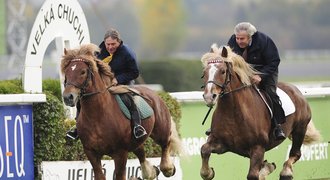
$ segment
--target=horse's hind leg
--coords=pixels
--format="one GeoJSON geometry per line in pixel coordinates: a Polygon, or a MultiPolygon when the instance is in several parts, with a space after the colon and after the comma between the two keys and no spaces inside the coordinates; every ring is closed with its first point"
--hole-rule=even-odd
{"type": "Polygon", "coordinates": [[[290,151],[288,160],[283,164],[283,168],[280,174],[280,179],[282,180],[293,179],[293,164],[300,159],[301,155],[301,151],[300,149],[303,143],[304,135],[305,137],[305,132],[306,128],[296,128],[292,133],[292,146],[290,151]]]}
{"type": "Polygon", "coordinates": [[[145,153],[143,145],[142,145],[139,147],[134,151],[133,152],[138,158],[141,166],[142,176],[143,179],[154,179],[159,175],[159,171],[157,167],[151,165],[146,159],[145,153]]]}

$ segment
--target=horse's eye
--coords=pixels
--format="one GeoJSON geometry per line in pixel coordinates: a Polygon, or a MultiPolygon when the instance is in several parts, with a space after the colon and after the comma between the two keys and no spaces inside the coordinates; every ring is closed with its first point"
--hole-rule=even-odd
{"type": "Polygon", "coordinates": [[[221,70],[221,74],[225,74],[227,72],[225,70],[221,70]]]}
{"type": "Polygon", "coordinates": [[[86,74],[86,70],[82,70],[81,72],[81,76],[82,75],[86,74]]]}

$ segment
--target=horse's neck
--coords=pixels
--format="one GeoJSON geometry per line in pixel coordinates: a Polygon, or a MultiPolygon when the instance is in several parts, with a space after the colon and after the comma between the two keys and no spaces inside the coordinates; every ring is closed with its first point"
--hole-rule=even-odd
{"type": "Polygon", "coordinates": [[[81,101],[81,105],[82,109],[86,112],[85,115],[91,114],[89,115],[93,115],[96,113],[87,113],[93,111],[97,110],[97,111],[101,112],[104,110],[108,110],[114,105],[115,99],[113,95],[112,96],[103,82],[100,76],[98,74],[93,78],[95,78],[92,86],[88,90],[86,93],[95,93],[95,94],[84,97],[81,101]]]}
{"type": "Polygon", "coordinates": [[[241,82],[236,76],[231,82],[229,87],[228,94],[221,98],[219,98],[218,103],[219,105],[223,105],[224,107],[223,109],[225,110],[229,108],[236,108],[242,106],[246,106],[251,103],[252,104],[256,97],[257,98],[257,92],[254,90],[252,86],[246,86],[243,84],[241,82]]]}

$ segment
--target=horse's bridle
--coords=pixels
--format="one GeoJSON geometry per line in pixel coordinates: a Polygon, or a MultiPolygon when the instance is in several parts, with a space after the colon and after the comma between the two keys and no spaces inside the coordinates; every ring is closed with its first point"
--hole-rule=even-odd
{"type": "MultiPolygon", "coordinates": [[[[220,91],[219,96],[220,98],[227,94],[229,94],[242,89],[251,85],[247,85],[241,84],[243,85],[233,90],[227,91],[226,90],[228,86],[228,85],[231,81],[231,75],[232,77],[231,72],[229,66],[229,62],[224,61],[226,62],[225,63],[227,67],[226,73],[226,77],[224,83],[222,83],[222,84],[215,81],[208,81],[200,88],[205,88],[206,85],[210,83],[211,83],[221,88],[221,93],[220,91]]],[[[202,79],[204,76],[203,74],[202,79]]]]}
{"type": "MultiPolygon", "coordinates": [[[[226,66],[227,66],[225,82],[222,84],[215,81],[208,81],[200,88],[205,88],[206,85],[210,83],[211,83],[221,88],[221,92],[219,94],[219,98],[221,98],[226,95],[232,93],[236,91],[237,91],[252,85],[247,85],[241,84],[243,85],[233,90],[227,91],[226,90],[228,86],[231,81],[231,77],[232,75],[229,66],[229,62],[225,62],[226,66]]],[[[203,126],[207,118],[213,107],[214,106],[210,106],[208,111],[204,118],[203,122],[202,120],[202,124],[203,126]]],[[[200,78],[204,78],[204,74],[203,76],[200,78]]]]}
{"type": "Polygon", "coordinates": [[[103,92],[104,92],[109,89],[107,88],[102,91],[98,91],[94,92],[86,93],[86,88],[88,87],[88,83],[91,79],[92,80],[93,75],[94,75],[92,71],[91,65],[87,64],[86,61],[82,59],[72,59],[69,64],[73,62],[82,62],[86,63],[88,66],[87,77],[84,82],[80,85],[74,84],[76,83],[66,82],[66,78],[64,82],[64,87],[70,86],[70,85],[75,87],[76,88],[80,90],[80,96],[79,94],[80,99],[84,97],[85,97],[97,94],[103,92]]]}

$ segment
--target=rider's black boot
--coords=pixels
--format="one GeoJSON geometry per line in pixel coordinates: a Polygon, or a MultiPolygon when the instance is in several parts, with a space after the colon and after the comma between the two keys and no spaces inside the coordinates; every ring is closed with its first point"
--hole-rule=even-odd
{"type": "MultiPolygon", "coordinates": [[[[70,139],[75,140],[79,139],[79,138],[76,126],[72,126],[74,127],[70,127],[72,128],[66,132],[66,137],[70,139]]],[[[80,105],[80,101],[78,101],[76,105],[77,110],[75,119],[77,122],[78,117],[80,113],[81,106],[80,105]]]]}
{"type": "Polygon", "coordinates": [[[274,129],[274,135],[276,140],[284,140],[286,137],[280,125],[277,125],[274,129]]]}
{"type": "Polygon", "coordinates": [[[276,140],[284,140],[286,138],[285,134],[282,129],[280,124],[284,123],[286,120],[285,114],[281,104],[281,101],[279,100],[274,100],[273,103],[273,122],[275,127],[274,130],[274,135],[276,140]]]}
{"type": "Polygon", "coordinates": [[[133,122],[134,122],[133,133],[135,137],[135,138],[139,139],[138,138],[142,137],[147,134],[145,130],[141,125],[141,121],[139,113],[137,109],[136,109],[132,111],[131,114],[133,122]]]}

